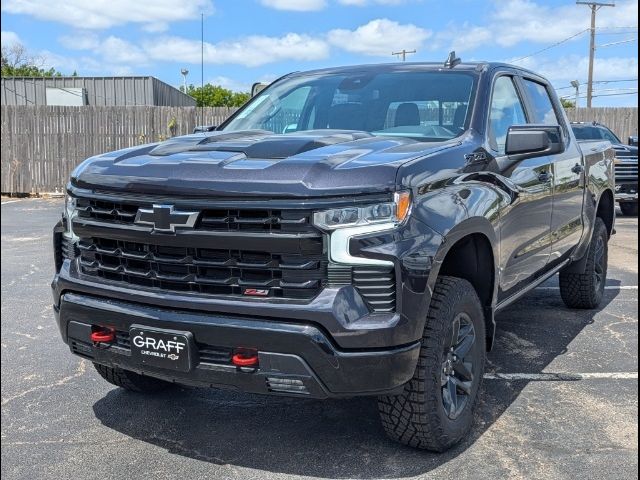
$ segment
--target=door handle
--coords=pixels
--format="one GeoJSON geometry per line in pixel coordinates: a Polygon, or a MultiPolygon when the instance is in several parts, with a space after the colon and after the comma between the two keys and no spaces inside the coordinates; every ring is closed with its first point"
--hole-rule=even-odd
{"type": "Polygon", "coordinates": [[[578,164],[576,164],[571,170],[572,172],[579,175],[580,174],[584,172],[584,168],[582,165],[578,164]]]}
{"type": "Polygon", "coordinates": [[[538,178],[540,182],[544,183],[548,183],[551,181],[552,177],[552,176],[549,172],[545,171],[543,171],[538,174],[538,178]]]}

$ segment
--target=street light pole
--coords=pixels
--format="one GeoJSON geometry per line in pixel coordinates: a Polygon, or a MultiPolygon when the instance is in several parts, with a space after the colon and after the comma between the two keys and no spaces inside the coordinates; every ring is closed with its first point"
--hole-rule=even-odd
{"type": "Polygon", "coordinates": [[[184,68],[182,69],[181,70],[181,74],[183,77],[183,87],[184,93],[187,93],[187,76],[189,72],[189,70],[185,68],[184,68]]]}
{"type": "Polygon", "coordinates": [[[571,84],[575,89],[575,108],[577,109],[579,106],[579,90],[580,84],[578,80],[574,80],[570,82],[571,84]]]}
{"type": "Polygon", "coordinates": [[[591,108],[592,104],[593,84],[593,71],[595,52],[596,48],[595,43],[596,13],[601,7],[606,6],[615,7],[615,3],[611,3],[588,0],[577,0],[575,4],[589,6],[591,13],[590,36],[590,47],[589,64],[587,90],[587,108],[591,108]]]}

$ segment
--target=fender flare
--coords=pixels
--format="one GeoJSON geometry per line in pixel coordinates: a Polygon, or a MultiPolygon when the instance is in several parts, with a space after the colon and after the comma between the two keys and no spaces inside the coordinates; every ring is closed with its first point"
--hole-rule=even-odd
{"type": "Polygon", "coordinates": [[[442,242],[433,259],[433,263],[427,282],[427,286],[429,293],[429,298],[431,298],[442,266],[446,257],[453,247],[461,240],[471,235],[480,234],[487,238],[492,250],[493,262],[493,289],[491,301],[489,305],[484,305],[487,342],[487,350],[491,349],[494,340],[496,327],[495,320],[495,309],[499,284],[500,269],[499,268],[499,245],[498,236],[494,227],[487,218],[478,216],[468,218],[453,227],[444,234],[442,242]]]}

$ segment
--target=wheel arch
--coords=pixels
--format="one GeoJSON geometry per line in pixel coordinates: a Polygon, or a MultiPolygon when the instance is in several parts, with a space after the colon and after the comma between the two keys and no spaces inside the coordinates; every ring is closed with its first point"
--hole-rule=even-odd
{"type": "Polygon", "coordinates": [[[434,258],[434,262],[428,281],[429,290],[432,291],[439,275],[446,275],[465,279],[471,283],[479,297],[485,313],[485,320],[487,339],[487,350],[491,350],[495,333],[494,309],[496,304],[499,268],[497,263],[498,259],[498,242],[496,232],[490,222],[485,217],[473,217],[462,222],[448,232],[444,237],[440,248],[434,258]]]}

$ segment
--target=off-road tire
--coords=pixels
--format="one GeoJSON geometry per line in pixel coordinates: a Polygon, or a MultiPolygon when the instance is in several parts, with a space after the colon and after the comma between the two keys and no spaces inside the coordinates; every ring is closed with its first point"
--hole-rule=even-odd
{"type": "Polygon", "coordinates": [[[114,385],[125,389],[131,391],[142,393],[153,393],[161,391],[173,385],[173,383],[142,375],[116,367],[110,367],[95,363],[94,366],[97,371],[105,380],[114,385]]]}
{"type": "Polygon", "coordinates": [[[624,216],[628,216],[637,217],[638,215],[638,203],[636,202],[622,202],[624,203],[620,203],[620,208],[624,216]]]}
{"type": "Polygon", "coordinates": [[[587,259],[584,273],[569,273],[561,271],[559,276],[560,292],[562,299],[567,307],[577,309],[594,309],[599,305],[603,297],[607,274],[608,256],[608,231],[602,219],[597,217],[595,221],[592,237],[587,254],[587,259]],[[599,244],[604,251],[599,252],[599,244]]]}
{"type": "Polygon", "coordinates": [[[379,411],[384,429],[389,437],[403,444],[417,448],[440,452],[445,451],[467,436],[472,426],[474,413],[484,370],[486,346],[485,323],[482,305],[473,286],[467,280],[446,276],[442,276],[437,280],[426,321],[418,362],[412,380],[406,385],[402,394],[394,396],[381,396],[378,400],[379,411]],[[443,360],[443,350],[452,335],[453,321],[462,312],[469,316],[475,330],[475,341],[470,351],[473,355],[473,377],[471,391],[459,416],[453,420],[448,417],[444,406],[441,380],[443,360]]]}

